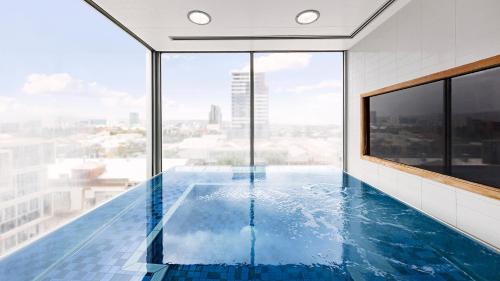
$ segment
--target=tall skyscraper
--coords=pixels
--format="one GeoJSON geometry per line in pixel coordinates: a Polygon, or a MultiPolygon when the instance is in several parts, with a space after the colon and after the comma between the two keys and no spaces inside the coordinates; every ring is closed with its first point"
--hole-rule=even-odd
{"type": "Polygon", "coordinates": [[[220,107],[216,105],[211,105],[210,111],[209,114],[209,124],[222,124],[222,115],[220,107]]]}
{"type": "MultiPolygon", "coordinates": [[[[247,72],[233,72],[231,89],[232,95],[232,137],[248,137],[250,132],[250,74],[247,72]]],[[[269,118],[268,95],[268,88],[265,79],[265,73],[254,73],[254,115],[255,137],[260,138],[269,136],[269,118]]]]}

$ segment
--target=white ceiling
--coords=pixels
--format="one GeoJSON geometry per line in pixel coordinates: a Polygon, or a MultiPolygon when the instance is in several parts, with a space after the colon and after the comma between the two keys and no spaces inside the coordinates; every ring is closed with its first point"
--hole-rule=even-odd
{"type": "MultiPolygon", "coordinates": [[[[280,50],[306,49],[310,50],[317,49],[340,50],[346,49],[349,42],[353,40],[348,38],[343,39],[241,40],[172,40],[171,37],[244,36],[344,36],[348,37],[388,1],[385,0],[229,0],[92,0],[115,19],[157,51],[207,51],[280,50]],[[307,9],[314,9],[320,11],[321,17],[315,23],[308,25],[300,25],[295,22],[295,18],[298,13],[307,9]],[[201,10],[209,13],[213,20],[209,25],[202,26],[191,23],[187,18],[187,13],[192,10],[201,10]]],[[[391,5],[383,14],[388,12],[395,5],[391,5]]]]}

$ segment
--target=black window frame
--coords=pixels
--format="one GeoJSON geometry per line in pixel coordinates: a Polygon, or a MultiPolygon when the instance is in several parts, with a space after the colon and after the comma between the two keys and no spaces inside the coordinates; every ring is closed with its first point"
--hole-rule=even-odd
{"type": "MultiPolygon", "coordinates": [[[[446,127],[449,121],[445,112],[448,103],[446,94],[447,84],[446,80],[436,80],[434,81],[420,84],[415,86],[403,88],[388,92],[382,95],[378,95],[367,98],[366,111],[365,115],[367,119],[366,124],[367,124],[366,145],[367,155],[394,162],[438,173],[445,173],[448,171],[447,162],[449,160],[447,156],[447,147],[448,139],[446,139],[450,136],[446,134],[446,127]],[[399,162],[376,155],[372,155],[372,151],[371,132],[371,107],[372,98],[389,95],[389,94],[398,95],[400,99],[403,95],[409,95],[408,92],[403,92],[410,89],[414,89],[419,87],[431,85],[436,83],[442,83],[442,93],[441,100],[443,112],[441,112],[442,116],[442,127],[444,131],[441,141],[442,149],[442,154],[440,158],[441,164],[435,166],[439,171],[427,169],[423,167],[416,165],[411,165],[407,163],[399,162]]],[[[409,94],[415,94],[414,92],[409,94]]],[[[418,95],[419,93],[415,93],[418,95]]]]}
{"type": "Polygon", "coordinates": [[[161,83],[162,79],[161,66],[163,54],[229,54],[234,53],[249,54],[250,94],[250,137],[249,135],[250,145],[249,151],[250,157],[250,167],[255,167],[255,107],[254,78],[255,73],[254,66],[256,54],[285,53],[340,53],[342,56],[342,98],[343,106],[341,107],[342,113],[342,147],[342,156],[341,171],[347,172],[348,159],[347,154],[347,115],[348,117],[347,97],[348,93],[347,88],[347,60],[348,58],[347,51],[343,50],[328,49],[322,50],[307,49],[291,50],[281,50],[259,50],[217,51],[191,51],[187,50],[183,51],[152,51],[151,54],[153,61],[151,64],[153,69],[152,74],[152,89],[151,94],[153,98],[151,99],[152,105],[150,105],[153,110],[152,122],[153,127],[153,148],[151,154],[153,166],[150,175],[153,176],[164,171],[162,167],[162,125],[163,117],[161,113],[162,107],[161,99],[162,95],[162,87],[161,83]]]}

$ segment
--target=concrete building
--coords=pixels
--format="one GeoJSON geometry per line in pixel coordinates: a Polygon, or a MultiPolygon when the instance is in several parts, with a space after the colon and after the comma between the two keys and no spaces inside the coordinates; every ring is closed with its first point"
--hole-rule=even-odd
{"type": "Polygon", "coordinates": [[[211,105],[209,115],[207,127],[207,129],[210,133],[214,133],[218,134],[221,132],[222,128],[222,113],[220,107],[216,105],[211,105]]]}
{"type": "Polygon", "coordinates": [[[134,127],[134,126],[138,126],[140,123],[139,113],[137,112],[130,112],[129,115],[129,126],[134,127]]]}
{"type": "Polygon", "coordinates": [[[8,139],[0,140],[0,198],[1,202],[0,209],[0,253],[8,251],[38,235],[45,230],[45,224],[53,215],[53,197],[48,185],[47,176],[48,165],[55,162],[55,155],[53,143],[38,139],[8,139]]]}
{"type": "MultiPolygon", "coordinates": [[[[247,72],[233,72],[232,75],[231,89],[232,103],[232,129],[231,136],[239,138],[242,137],[248,137],[250,133],[250,74],[247,72]]],[[[258,73],[260,72],[254,74],[254,115],[255,137],[260,138],[265,138],[269,136],[269,97],[268,88],[266,84],[265,73],[258,73]]]]}
{"type": "Polygon", "coordinates": [[[209,115],[209,119],[208,123],[211,124],[222,124],[222,115],[220,107],[216,105],[211,105],[209,115]]]}

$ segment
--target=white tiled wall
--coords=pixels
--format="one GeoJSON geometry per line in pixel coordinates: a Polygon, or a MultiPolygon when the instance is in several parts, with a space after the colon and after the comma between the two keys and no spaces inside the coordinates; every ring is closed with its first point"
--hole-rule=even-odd
{"type": "Polygon", "coordinates": [[[360,159],[360,112],[359,95],[365,92],[492,56],[500,54],[500,0],[413,0],[408,4],[350,49],[348,53],[348,81],[349,85],[348,114],[348,169],[351,174],[373,185],[392,196],[500,249],[500,201],[485,197],[456,188],[369,162],[360,159]]]}

